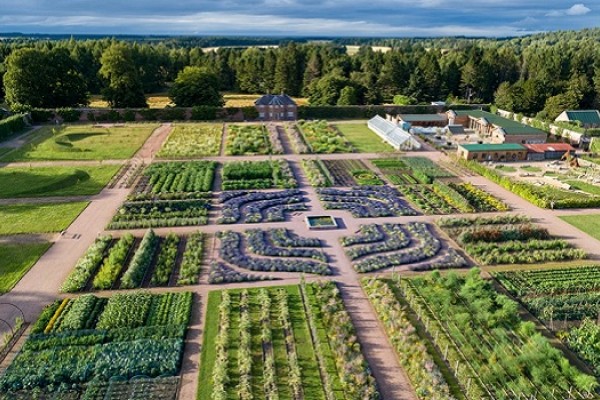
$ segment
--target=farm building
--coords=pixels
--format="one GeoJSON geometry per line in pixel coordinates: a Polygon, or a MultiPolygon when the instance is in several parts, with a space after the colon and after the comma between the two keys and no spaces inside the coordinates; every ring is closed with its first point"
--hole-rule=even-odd
{"type": "Polygon", "coordinates": [[[466,128],[474,130],[483,137],[488,139],[494,143],[514,143],[518,144],[535,143],[545,143],[547,138],[547,133],[543,131],[515,121],[501,117],[495,114],[480,110],[461,110],[457,111],[451,110],[447,113],[450,125],[458,124],[462,125],[466,128]]]}
{"type": "Polygon", "coordinates": [[[527,149],[522,145],[514,143],[503,143],[499,144],[458,144],[457,156],[467,160],[490,161],[522,161],[527,159],[527,149]]]}
{"type": "Polygon", "coordinates": [[[397,116],[400,123],[404,122],[410,124],[410,126],[431,127],[444,127],[448,124],[448,119],[446,114],[401,114],[397,116]]]}
{"type": "Polygon", "coordinates": [[[368,121],[368,127],[391,146],[398,150],[402,149],[405,150],[421,149],[421,144],[411,134],[394,123],[383,118],[378,115],[368,121]]]}
{"type": "Polygon", "coordinates": [[[446,126],[446,130],[452,134],[455,135],[464,134],[466,133],[464,128],[462,125],[458,124],[459,125],[450,125],[446,126]]]}
{"type": "Polygon", "coordinates": [[[554,121],[561,122],[568,122],[578,124],[585,128],[600,128],[600,111],[596,110],[566,110],[559,115],[554,121]]]}
{"type": "Polygon", "coordinates": [[[288,94],[274,95],[268,94],[261,97],[255,101],[255,106],[258,112],[258,119],[270,121],[293,120],[297,120],[297,104],[288,94]]]}
{"type": "Polygon", "coordinates": [[[571,155],[575,155],[575,150],[570,144],[564,143],[547,143],[545,144],[525,144],[524,147],[528,150],[527,159],[533,161],[554,160],[561,159],[568,151],[571,155]]]}

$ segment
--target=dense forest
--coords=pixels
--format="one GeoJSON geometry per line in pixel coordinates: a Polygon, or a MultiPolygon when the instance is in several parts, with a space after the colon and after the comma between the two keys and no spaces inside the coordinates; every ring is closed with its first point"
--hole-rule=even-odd
{"type": "MultiPolygon", "coordinates": [[[[600,28],[580,31],[555,32],[516,38],[492,39],[481,38],[361,39],[350,38],[327,40],[256,38],[133,37],[125,38],[34,38],[16,37],[0,41],[0,73],[3,77],[2,94],[10,106],[60,107],[84,105],[89,94],[102,94],[114,106],[144,106],[144,94],[167,90],[179,81],[179,90],[186,85],[186,79],[203,79],[201,88],[217,85],[219,90],[247,93],[286,92],[291,95],[308,97],[312,105],[333,105],[397,103],[423,103],[435,100],[494,103],[501,108],[530,115],[552,118],[566,108],[597,108],[600,102],[600,28]],[[348,54],[345,45],[362,45],[356,54],[348,54]],[[374,50],[371,46],[385,46],[392,49],[386,52],[374,50]],[[228,46],[206,51],[201,47],[228,46]],[[196,67],[184,73],[184,67],[196,67]]],[[[179,95],[189,104],[194,98],[179,95]]]]}

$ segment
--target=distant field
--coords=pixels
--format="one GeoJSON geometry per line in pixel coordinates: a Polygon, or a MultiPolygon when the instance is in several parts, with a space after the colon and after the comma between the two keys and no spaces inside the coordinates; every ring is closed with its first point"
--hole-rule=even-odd
{"type": "Polygon", "coordinates": [[[90,195],[97,194],[104,188],[121,166],[115,165],[96,167],[62,167],[4,168],[0,169],[0,198],[13,198],[36,197],[90,195]]]}
{"type": "Polygon", "coordinates": [[[393,148],[384,142],[373,132],[369,129],[366,123],[347,123],[335,125],[344,136],[350,144],[360,152],[369,153],[394,152],[393,148]]]}
{"type": "Polygon", "coordinates": [[[48,249],[52,243],[27,243],[25,244],[0,244],[0,294],[10,291],[14,286],[48,249]]]}
{"type": "Polygon", "coordinates": [[[139,124],[107,128],[85,125],[67,126],[55,134],[52,127],[45,127],[35,134],[35,139],[21,148],[7,155],[0,160],[4,162],[13,161],[53,160],[94,160],[117,159],[128,159],[134,155],[158,125],[154,124],[139,124]]]}
{"type": "Polygon", "coordinates": [[[0,220],[3,222],[0,225],[0,235],[5,235],[35,233],[48,233],[59,232],[67,228],[73,221],[87,206],[89,202],[75,202],[73,203],[22,204],[8,205],[4,205],[0,207],[0,220]]]}
{"type": "Polygon", "coordinates": [[[574,226],[580,230],[599,240],[600,240],[600,214],[593,214],[591,215],[560,216],[560,218],[570,224],[574,226]]]}
{"type": "MultiPolygon", "coordinates": [[[[225,107],[240,107],[253,106],[255,101],[263,94],[250,94],[228,93],[224,93],[225,107]]],[[[170,106],[174,106],[170,99],[166,93],[160,93],[147,96],[147,101],[149,108],[160,109],[170,106]]],[[[108,108],[108,103],[99,96],[92,96],[90,102],[90,107],[95,108],[108,108]]],[[[298,105],[308,105],[308,98],[294,98],[298,105]]]]}

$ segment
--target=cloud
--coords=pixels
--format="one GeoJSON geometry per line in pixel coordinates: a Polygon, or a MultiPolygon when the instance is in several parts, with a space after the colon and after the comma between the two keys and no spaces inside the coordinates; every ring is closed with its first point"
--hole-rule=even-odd
{"type": "Polygon", "coordinates": [[[582,16],[587,14],[593,11],[582,3],[574,4],[574,5],[568,9],[560,10],[553,10],[547,13],[546,16],[551,17],[574,16],[582,16]]]}
{"type": "Polygon", "coordinates": [[[180,0],[176,1],[156,0],[104,0],[102,7],[89,7],[89,0],[0,0],[2,11],[0,15],[0,32],[98,34],[160,34],[316,36],[428,36],[458,35],[473,36],[507,36],[520,35],[547,29],[544,16],[564,17],[553,21],[553,29],[577,29],[597,26],[598,13],[580,3],[566,9],[565,0],[370,0],[263,0],[180,0]]]}

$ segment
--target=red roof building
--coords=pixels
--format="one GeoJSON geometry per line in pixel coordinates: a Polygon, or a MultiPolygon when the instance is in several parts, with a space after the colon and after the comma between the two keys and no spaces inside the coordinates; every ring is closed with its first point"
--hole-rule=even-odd
{"type": "Polygon", "coordinates": [[[541,144],[524,144],[523,146],[528,150],[527,160],[538,161],[552,159],[561,159],[565,153],[569,152],[572,154],[574,154],[576,150],[570,144],[566,143],[545,143],[541,144]]]}

